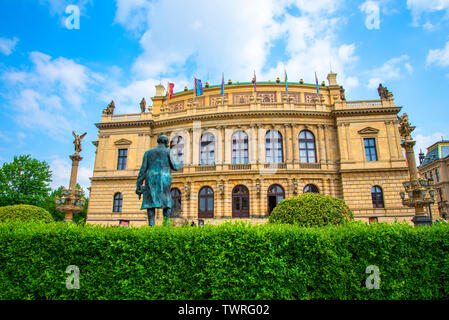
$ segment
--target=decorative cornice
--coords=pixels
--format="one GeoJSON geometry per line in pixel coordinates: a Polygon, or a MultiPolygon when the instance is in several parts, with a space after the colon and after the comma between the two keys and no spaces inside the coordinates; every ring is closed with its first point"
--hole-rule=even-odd
{"type": "Polygon", "coordinates": [[[378,134],[379,130],[375,128],[370,127],[366,127],[366,128],[359,130],[358,133],[362,135],[369,134],[378,134]]]}
{"type": "Polygon", "coordinates": [[[119,127],[123,128],[124,127],[149,127],[153,125],[154,121],[152,120],[140,120],[136,121],[118,121],[102,123],[96,123],[95,126],[99,129],[119,128],[119,127]]]}
{"type": "Polygon", "coordinates": [[[127,145],[131,145],[132,143],[132,141],[122,138],[123,139],[120,139],[114,142],[114,145],[120,145],[118,146],[127,145]]]}
{"type": "Polygon", "coordinates": [[[338,116],[353,115],[357,115],[378,114],[398,114],[402,108],[403,107],[389,107],[387,108],[359,108],[355,109],[335,110],[331,111],[332,115],[338,116]]]}

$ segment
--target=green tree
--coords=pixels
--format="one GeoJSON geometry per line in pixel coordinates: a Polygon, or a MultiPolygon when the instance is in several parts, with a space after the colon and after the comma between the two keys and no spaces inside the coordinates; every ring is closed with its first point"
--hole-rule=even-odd
{"type": "Polygon", "coordinates": [[[52,216],[55,221],[63,221],[65,216],[63,212],[56,210],[56,197],[60,197],[62,196],[62,192],[63,186],[60,186],[58,189],[54,190],[46,197],[42,201],[39,206],[47,210],[52,216]]]}
{"type": "Polygon", "coordinates": [[[48,186],[51,181],[51,173],[49,165],[44,161],[40,161],[31,157],[30,155],[22,155],[18,157],[16,155],[13,162],[3,164],[0,170],[0,206],[20,204],[26,204],[39,206],[46,197],[48,197],[48,192],[52,189],[48,186]]]}

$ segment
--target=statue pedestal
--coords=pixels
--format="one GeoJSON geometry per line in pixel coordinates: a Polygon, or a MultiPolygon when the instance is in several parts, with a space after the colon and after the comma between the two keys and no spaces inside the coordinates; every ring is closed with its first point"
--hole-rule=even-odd
{"type": "Polygon", "coordinates": [[[412,220],[413,224],[414,222],[415,227],[418,226],[431,226],[432,224],[432,218],[431,218],[428,216],[415,216],[412,220]]]}

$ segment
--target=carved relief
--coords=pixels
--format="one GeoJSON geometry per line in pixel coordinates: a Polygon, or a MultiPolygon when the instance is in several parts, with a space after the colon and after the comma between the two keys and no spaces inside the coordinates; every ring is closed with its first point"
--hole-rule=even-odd
{"type": "MultiPolygon", "coordinates": [[[[293,99],[293,103],[299,103],[300,101],[300,93],[296,92],[289,92],[288,96],[292,101],[293,99]]],[[[282,98],[283,100],[285,96],[286,98],[287,96],[285,92],[283,93],[282,94],[282,98]]]]}
{"type": "MultiPolygon", "coordinates": [[[[221,95],[212,95],[210,96],[209,97],[209,105],[212,106],[216,106],[221,105],[223,100],[223,96],[221,95]]],[[[224,94],[224,99],[227,99],[227,94],[224,94]]]]}
{"type": "MultiPolygon", "coordinates": [[[[315,98],[316,100],[317,96],[315,93],[304,93],[304,99],[305,103],[315,103],[315,98]]],[[[319,95],[320,101],[322,101],[323,97],[321,94],[319,95]]]]}
{"type": "Polygon", "coordinates": [[[257,97],[261,99],[259,100],[263,103],[276,103],[276,92],[257,92],[257,97]]]}
{"type": "Polygon", "coordinates": [[[251,93],[247,92],[245,93],[234,93],[233,96],[233,104],[248,104],[250,103],[250,99],[251,93]]]}
{"type": "MultiPolygon", "coordinates": [[[[199,96],[201,97],[195,97],[195,102],[196,102],[198,107],[204,107],[205,105],[205,97],[203,96],[199,96]]],[[[191,104],[193,103],[193,98],[189,98],[191,99],[188,99],[188,103],[191,104]]]]}
{"type": "Polygon", "coordinates": [[[184,101],[180,101],[176,102],[169,104],[168,109],[169,112],[183,110],[184,108],[184,101]]]}

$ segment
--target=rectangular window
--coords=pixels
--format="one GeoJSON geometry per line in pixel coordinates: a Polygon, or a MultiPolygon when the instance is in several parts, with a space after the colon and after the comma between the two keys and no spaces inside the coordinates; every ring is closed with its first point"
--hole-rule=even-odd
{"type": "Polygon", "coordinates": [[[366,161],[377,161],[377,156],[375,140],[374,138],[365,138],[364,141],[365,151],[366,157],[366,161]]]}
{"type": "Polygon", "coordinates": [[[435,174],[437,182],[441,182],[440,181],[439,169],[438,168],[435,170],[435,174]]]}
{"type": "Polygon", "coordinates": [[[117,170],[124,170],[126,169],[127,157],[127,149],[119,149],[118,152],[118,157],[117,170]]]}

